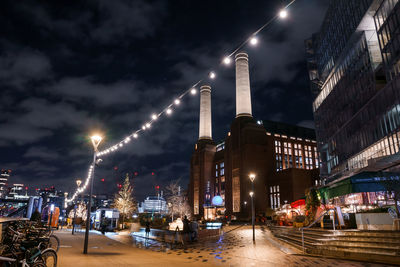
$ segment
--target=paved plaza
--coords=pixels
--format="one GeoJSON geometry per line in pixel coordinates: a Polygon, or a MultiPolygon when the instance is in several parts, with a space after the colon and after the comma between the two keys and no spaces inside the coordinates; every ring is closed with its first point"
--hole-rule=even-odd
{"type": "Polygon", "coordinates": [[[258,228],[256,234],[256,242],[254,246],[251,239],[251,227],[244,226],[232,228],[221,237],[191,244],[185,247],[178,247],[173,249],[154,241],[147,241],[143,238],[136,237],[126,234],[108,234],[104,236],[97,233],[90,233],[89,255],[82,255],[84,233],[78,233],[72,236],[70,231],[61,231],[57,233],[62,242],[59,254],[59,266],[63,267],[70,266],[76,267],[83,266],[157,266],[275,266],[325,266],[330,267],[347,266],[351,267],[366,266],[390,266],[384,265],[335,259],[330,259],[303,255],[277,242],[266,229],[258,228]]]}

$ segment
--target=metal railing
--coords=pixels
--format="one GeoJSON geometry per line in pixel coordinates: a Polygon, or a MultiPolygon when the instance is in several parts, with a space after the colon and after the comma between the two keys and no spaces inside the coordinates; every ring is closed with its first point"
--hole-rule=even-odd
{"type": "MultiPolygon", "coordinates": [[[[302,227],[300,228],[302,240],[302,249],[303,253],[305,253],[304,238],[304,229],[308,229],[315,225],[318,221],[319,223],[323,217],[329,212],[335,210],[332,208],[327,210],[323,213],[315,220],[312,223],[305,227],[302,227]]],[[[333,217],[333,229],[335,232],[335,214],[333,217]]]]}

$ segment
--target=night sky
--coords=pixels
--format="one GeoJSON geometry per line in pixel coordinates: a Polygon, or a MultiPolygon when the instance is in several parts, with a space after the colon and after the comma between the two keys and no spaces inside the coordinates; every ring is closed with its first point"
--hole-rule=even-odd
{"type": "MultiPolygon", "coordinates": [[[[205,77],[212,68],[217,71],[217,78],[212,83],[213,139],[218,142],[223,140],[235,115],[235,89],[234,66],[217,68],[223,56],[231,52],[254,31],[277,13],[288,1],[246,1],[242,0],[220,1],[144,1],[23,1],[7,0],[0,3],[0,152],[0,168],[13,169],[9,183],[22,182],[31,188],[53,186],[62,191],[74,191],[76,178],[85,178],[94,153],[87,136],[94,132],[101,132],[106,137],[99,149],[113,144],[142,126],[152,113],[160,111],[194,83],[205,77]]],[[[297,0],[289,9],[288,19],[277,21],[260,33],[257,47],[243,47],[249,54],[253,112],[254,118],[279,121],[313,128],[311,101],[303,41],[319,29],[328,4],[328,0],[297,0]]],[[[95,193],[114,193],[126,173],[139,172],[134,179],[135,194],[138,201],[153,193],[155,185],[165,186],[170,180],[181,179],[181,184],[186,187],[189,181],[190,157],[198,136],[199,95],[186,97],[170,118],[163,117],[135,141],[104,157],[101,166],[96,169],[95,193]]]]}

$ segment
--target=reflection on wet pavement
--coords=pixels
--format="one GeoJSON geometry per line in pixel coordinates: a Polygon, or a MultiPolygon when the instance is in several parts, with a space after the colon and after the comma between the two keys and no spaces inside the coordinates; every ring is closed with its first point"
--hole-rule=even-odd
{"type": "MultiPolygon", "coordinates": [[[[348,266],[352,267],[367,266],[385,266],[383,265],[335,259],[331,259],[283,253],[285,252],[268,241],[267,235],[270,233],[264,229],[257,229],[256,234],[256,244],[252,244],[252,233],[249,227],[244,226],[228,232],[227,231],[219,237],[214,238],[210,238],[206,240],[190,243],[185,246],[181,244],[173,245],[169,242],[161,242],[162,239],[157,230],[151,232],[149,238],[146,238],[144,231],[132,233],[131,235],[121,236],[114,236],[113,238],[125,243],[129,243],[138,248],[147,249],[157,252],[162,252],[168,254],[172,254],[184,257],[190,262],[203,262],[213,266],[348,266]]],[[[164,239],[170,241],[169,236],[164,239]]],[[[180,240],[176,235],[175,240],[180,240]]]]}

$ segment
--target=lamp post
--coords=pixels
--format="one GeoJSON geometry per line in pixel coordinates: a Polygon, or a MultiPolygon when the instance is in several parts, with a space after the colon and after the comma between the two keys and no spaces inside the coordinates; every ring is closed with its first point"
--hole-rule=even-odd
{"type": "MultiPolygon", "coordinates": [[[[77,204],[77,202],[74,206],[74,216],[72,224],[73,228],[72,229],[72,235],[74,235],[76,220],[77,204]]],[[[79,192],[79,188],[82,182],[82,181],[78,179],[77,181],[76,179],[76,183],[78,188],[78,192],[79,192]]]]}
{"type": "Polygon", "coordinates": [[[54,204],[51,204],[50,207],[50,214],[49,225],[49,229],[51,229],[52,217],[53,217],[54,207],[55,207],[54,204]]]}
{"type": "Polygon", "coordinates": [[[95,174],[96,157],[97,155],[98,149],[97,149],[99,145],[102,140],[102,137],[98,135],[95,135],[91,137],[92,144],[94,149],[92,172],[90,184],[89,198],[87,210],[86,226],[85,237],[83,254],[87,254],[88,242],[90,226],[90,217],[92,201],[93,185],[95,174]]]}
{"type": "Polygon", "coordinates": [[[249,193],[251,198],[252,217],[252,223],[253,239],[253,243],[255,243],[255,215],[254,200],[253,195],[254,197],[254,182],[256,175],[254,173],[250,173],[249,176],[250,181],[251,179],[252,187],[252,191],[249,193]]]}
{"type": "Polygon", "coordinates": [[[64,202],[63,217],[65,217],[61,220],[62,226],[61,224],[61,229],[63,228],[64,220],[66,220],[67,219],[66,212],[67,207],[68,203],[67,205],[67,200],[68,192],[64,192],[64,202]]]}

